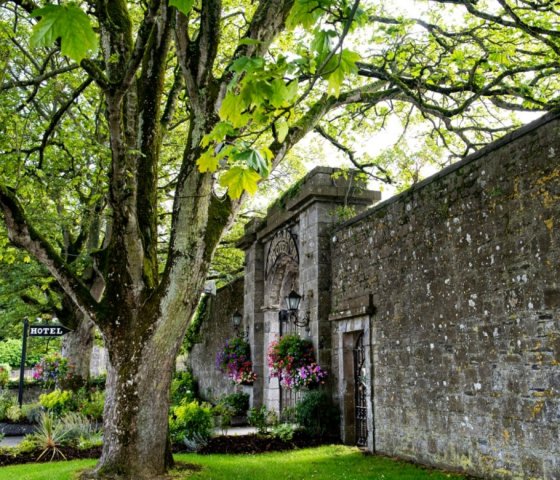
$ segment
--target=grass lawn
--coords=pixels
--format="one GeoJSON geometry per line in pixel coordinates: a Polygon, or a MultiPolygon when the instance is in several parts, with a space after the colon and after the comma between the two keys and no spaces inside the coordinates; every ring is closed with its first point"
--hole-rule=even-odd
{"type": "MultiPolygon", "coordinates": [[[[199,472],[187,471],[180,471],[173,477],[179,480],[187,479],[236,480],[305,480],[309,479],[326,480],[394,480],[421,480],[425,479],[436,480],[444,479],[455,480],[463,480],[464,476],[424,469],[381,457],[365,456],[354,448],[338,445],[276,453],[253,455],[211,455],[181,454],[175,456],[175,461],[202,466],[199,472]]],[[[74,472],[95,465],[95,459],[66,462],[56,462],[48,464],[30,464],[0,468],[0,480],[70,480],[74,478],[74,472]]]]}

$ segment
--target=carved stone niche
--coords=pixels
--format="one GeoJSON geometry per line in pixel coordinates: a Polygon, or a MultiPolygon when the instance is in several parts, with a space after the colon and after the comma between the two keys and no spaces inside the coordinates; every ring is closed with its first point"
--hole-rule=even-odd
{"type": "Polygon", "coordinates": [[[277,232],[270,241],[268,245],[265,264],[265,283],[264,310],[279,310],[284,309],[283,300],[286,295],[292,290],[297,290],[299,286],[299,252],[296,235],[292,233],[289,229],[284,229],[277,232]]]}

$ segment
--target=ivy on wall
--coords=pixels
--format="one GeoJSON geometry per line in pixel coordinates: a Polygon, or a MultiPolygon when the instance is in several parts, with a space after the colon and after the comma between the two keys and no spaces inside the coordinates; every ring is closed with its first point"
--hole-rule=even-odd
{"type": "Polygon", "coordinates": [[[187,354],[191,352],[194,345],[201,342],[200,331],[202,324],[208,315],[208,311],[209,295],[203,294],[199,302],[190,324],[188,328],[184,339],[182,348],[183,352],[187,354]]]}

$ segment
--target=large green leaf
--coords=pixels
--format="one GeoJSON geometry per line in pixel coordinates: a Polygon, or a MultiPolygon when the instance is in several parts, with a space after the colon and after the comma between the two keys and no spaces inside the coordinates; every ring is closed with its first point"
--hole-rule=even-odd
{"type": "Polygon", "coordinates": [[[231,92],[229,92],[224,99],[219,112],[220,118],[224,121],[228,121],[235,128],[243,127],[249,121],[249,116],[242,113],[246,107],[241,96],[235,95],[231,92]]]}
{"type": "Polygon", "coordinates": [[[44,47],[52,45],[59,38],[61,42],[61,52],[78,63],[87,56],[89,52],[96,53],[98,46],[98,39],[92,27],[89,17],[75,4],[66,5],[48,5],[43,8],[34,10],[31,15],[42,19],[34,26],[30,42],[32,47],[44,47]]]}
{"type": "Polygon", "coordinates": [[[269,174],[270,170],[268,162],[257,150],[249,148],[240,152],[235,155],[233,159],[239,161],[243,162],[250,168],[258,173],[262,177],[266,178],[269,174]]]}
{"type": "Polygon", "coordinates": [[[194,5],[194,0],[169,0],[169,6],[173,6],[177,8],[177,9],[185,15],[188,15],[192,9],[194,5]]]}
{"type": "Polygon", "coordinates": [[[358,53],[345,49],[340,54],[335,56],[330,60],[325,68],[326,73],[323,75],[328,81],[328,90],[329,94],[338,97],[342,85],[345,78],[351,74],[357,72],[356,62],[360,60],[360,56],[358,53]]]}
{"type": "Polygon", "coordinates": [[[260,175],[253,170],[240,167],[233,167],[220,177],[220,185],[228,189],[228,195],[233,199],[238,199],[245,190],[252,195],[257,191],[260,175]]]}

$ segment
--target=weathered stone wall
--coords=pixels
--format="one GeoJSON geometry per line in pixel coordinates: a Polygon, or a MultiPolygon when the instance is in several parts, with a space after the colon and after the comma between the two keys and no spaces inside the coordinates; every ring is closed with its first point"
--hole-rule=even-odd
{"type": "MultiPolygon", "coordinates": [[[[560,120],[549,116],[440,173],[433,178],[357,217],[335,233],[332,242],[332,311],[333,339],[340,325],[368,312],[369,296],[373,294],[374,313],[371,317],[372,392],[376,451],[460,470],[491,478],[560,479],[560,120]]],[[[333,371],[340,376],[337,355],[333,371]]]]}
{"type": "Polygon", "coordinates": [[[201,342],[195,344],[192,350],[187,356],[186,365],[193,369],[194,375],[198,381],[200,396],[206,400],[214,400],[226,394],[232,393],[237,389],[226,376],[216,369],[215,360],[217,352],[221,350],[226,340],[237,335],[231,321],[232,314],[236,311],[243,313],[243,295],[244,283],[242,278],[218,290],[215,296],[210,296],[207,308],[207,312],[201,325],[198,337],[201,342]]]}

